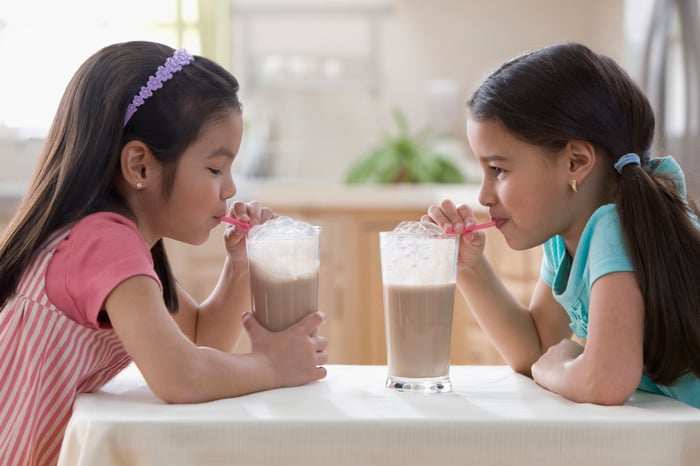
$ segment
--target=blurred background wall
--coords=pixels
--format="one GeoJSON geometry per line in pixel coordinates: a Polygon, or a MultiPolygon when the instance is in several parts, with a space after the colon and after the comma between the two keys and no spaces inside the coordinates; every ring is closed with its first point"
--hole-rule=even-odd
{"type": "Polygon", "coordinates": [[[397,131],[391,112],[401,110],[412,130],[430,127],[438,137],[434,143],[456,163],[470,181],[477,182],[480,176],[473,166],[464,132],[465,100],[483,78],[503,61],[534,48],[565,41],[579,41],[619,61],[650,93],[670,132],[659,137],[658,153],[672,152],[689,166],[692,193],[699,163],[696,114],[690,129],[679,122],[698,109],[688,105],[687,93],[695,83],[683,71],[688,49],[682,42],[697,35],[697,0],[405,0],[119,0],[30,0],[23,2],[0,1],[0,191],[17,190],[26,184],[64,87],[79,64],[101,47],[112,42],[140,39],[161,41],[217,60],[239,77],[246,121],[244,144],[233,170],[244,178],[318,179],[341,182],[349,169],[388,133],[397,131]],[[666,38],[652,47],[648,39],[654,35],[666,38]],[[655,18],[656,34],[649,28],[655,18]]]}
{"type": "Polygon", "coordinates": [[[467,149],[464,134],[464,101],[487,73],[503,61],[530,49],[561,41],[579,41],[618,59],[624,58],[623,0],[570,1],[539,0],[524,2],[502,0],[488,1],[466,0],[400,0],[352,2],[319,2],[317,9],[305,2],[276,2],[284,7],[278,13],[258,2],[238,2],[238,15],[234,5],[234,69],[240,70],[244,99],[248,102],[251,134],[267,137],[270,144],[262,149],[256,139],[249,140],[251,153],[271,158],[261,172],[277,176],[342,178],[349,165],[385,132],[393,130],[392,109],[401,109],[414,129],[429,126],[453,139],[449,147],[459,161],[467,149]]]}
{"type": "Polygon", "coordinates": [[[182,46],[220,61],[241,80],[246,119],[246,139],[235,170],[245,175],[342,180],[349,166],[394,127],[391,115],[394,108],[402,110],[413,129],[431,126],[446,137],[444,148],[462,163],[468,150],[464,136],[464,100],[486,74],[504,60],[533,48],[564,41],[580,41],[621,61],[637,65],[626,57],[625,1],[621,0],[533,0],[525,2],[506,0],[336,0],[314,1],[292,0],[265,1],[185,0],[133,1],[75,0],[11,2],[0,1],[0,57],[3,63],[0,78],[0,182],[22,185],[30,175],[43,136],[71,74],[83,60],[102,46],[115,41],[146,39],[182,46]]]}

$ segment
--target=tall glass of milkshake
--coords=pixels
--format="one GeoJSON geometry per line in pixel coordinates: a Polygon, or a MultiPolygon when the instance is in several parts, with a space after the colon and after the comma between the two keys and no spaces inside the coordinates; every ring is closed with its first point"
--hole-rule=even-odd
{"type": "Polygon", "coordinates": [[[281,216],[254,227],[247,234],[246,243],[250,277],[253,316],[269,331],[280,331],[299,321],[306,315],[317,310],[318,304],[318,289],[320,258],[320,234],[321,228],[289,217],[281,216]]]}
{"type": "Polygon", "coordinates": [[[449,392],[452,386],[449,376],[450,350],[459,235],[445,235],[439,226],[425,222],[402,222],[391,232],[380,232],[380,248],[388,365],[387,387],[395,390],[431,393],[449,392]]]}

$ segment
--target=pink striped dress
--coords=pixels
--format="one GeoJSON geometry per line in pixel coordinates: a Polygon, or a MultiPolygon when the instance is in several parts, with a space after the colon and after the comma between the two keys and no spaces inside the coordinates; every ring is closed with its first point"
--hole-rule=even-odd
{"type": "Polygon", "coordinates": [[[48,265],[57,246],[71,231],[67,229],[53,235],[36,257],[21,279],[17,292],[0,312],[0,466],[54,465],[57,461],[65,428],[71,414],[72,404],[77,393],[95,391],[114,376],[131,361],[114,330],[81,324],[70,318],[51,303],[46,295],[45,280],[48,265]]]}

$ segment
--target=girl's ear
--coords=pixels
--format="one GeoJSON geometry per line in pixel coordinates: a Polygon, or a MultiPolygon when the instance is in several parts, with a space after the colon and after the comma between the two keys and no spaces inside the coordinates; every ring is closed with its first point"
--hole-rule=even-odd
{"type": "Polygon", "coordinates": [[[577,140],[570,140],[567,144],[569,176],[579,183],[582,183],[595,166],[596,158],[596,153],[595,146],[589,142],[577,140]]]}
{"type": "Polygon", "coordinates": [[[154,178],[156,174],[158,165],[155,160],[152,153],[146,144],[137,140],[130,141],[122,148],[120,161],[122,174],[126,183],[134,189],[141,190],[150,184],[154,184],[154,178]]]}

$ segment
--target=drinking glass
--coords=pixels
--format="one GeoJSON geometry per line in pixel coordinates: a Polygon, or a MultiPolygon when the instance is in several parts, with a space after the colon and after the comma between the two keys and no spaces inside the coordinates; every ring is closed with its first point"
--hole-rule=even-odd
{"type": "Polygon", "coordinates": [[[306,315],[317,310],[318,304],[318,290],[320,259],[320,238],[321,228],[287,217],[279,217],[252,228],[247,234],[246,243],[249,267],[253,316],[269,331],[280,331],[299,321],[306,315]]]}
{"type": "Polygon", "coordinates": [[[456,278],[456,270],[459,235],[450,235],[430,233],[404,233],[394,232],[380,232],[380,253],[382,276],[388,367],[387,387],[395,390],[434,393],[451,391],[452,385],[449,377],[450,347],[456,278]]]}

